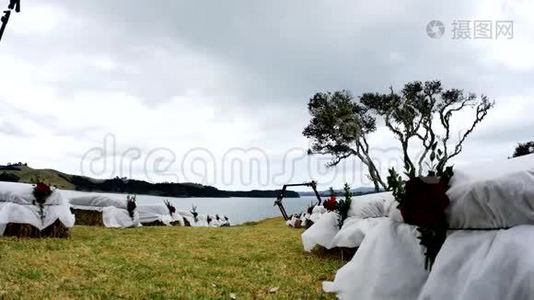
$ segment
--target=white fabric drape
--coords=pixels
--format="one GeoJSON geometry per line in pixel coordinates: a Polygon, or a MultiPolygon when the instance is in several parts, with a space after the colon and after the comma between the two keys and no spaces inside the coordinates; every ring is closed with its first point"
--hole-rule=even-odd
{"type": "Polygon", "coordinates": [[[43,208],[43,215],[38,205],[32,205],[35,199],[33,195],[33,186],[29,184],[0,182],[0,235],[3,235],[7,223],[27,224],[31,225],[41,230],[51,225],[58,220],[67,228],[74,226],[75,219],[70,210],[68,203],[57,190],[53,192],[47,200],[43,208]]]}
{"type": "MultiPolygon", "coordinates": [[[[470,299],[497,300],[534,299],[534,253],[531,248],[534,243],[534,154],[515,159],[457,168],[448,193],[451,203],[447,212],[450,226],[459,229],[449,231],[448,236],[437,257],[431,272],[424,271],[425,258],[417,236],[416,227],[397,222],[398,213],[389,213],[390,218],[377,219],[379,224],[369,229],[352,261],[339,270],[334,281],[323,283],[324,291],[337,293],[339,299],[412,299],[427,300],[470,299]],[[500,227],[512,227],[507,230],[500,227]],[[472,230],[468,229],[490,229],[486,230],[472,230]]],[[[349,221],[346,226],[356,227],[357,221],[349,221]]],[[[349,242],[353,239],[357,242],[362,236],[349,237],[349,242]]]]}

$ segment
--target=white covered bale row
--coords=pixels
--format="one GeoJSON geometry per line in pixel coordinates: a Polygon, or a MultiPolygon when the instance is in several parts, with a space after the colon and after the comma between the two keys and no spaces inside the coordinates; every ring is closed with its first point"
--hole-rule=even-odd
{"type": "Polygon", "coordinates": [[[173,210],[164,203],[147,205],[137,204],[132,216],[128,210],[127,195],[115,195],[91,193],[82,193],[66,191],[54,190],[48,198],[42,208],[37,203],[33,194],[34,186],[30,184],[18,183],[0,182],[0,235],[3,235],[7,228],[7,234],[14,232],[37,237],[41,236],[41,231],[49,233],[51,227],[60,227],[71,228],[75,223],[83,225],[98,225],[113,228],[120,228],[137,227],[143,224],[148,225],[210,227],[219,227],[230,226],[230,221],[223,215],[201,215],[185,211],[179,211],[173,210]],[[21,229],[17,229],[16,226],[25,226],[21,229]]]}
{"type": "Polygon", "coordinates": [[[73,226],[75,220],[69,208],[69,204],[56,189],[47,199],[42,208],[36,204],[33,192],[34,187],[30,184],[16,183],[0,182],[0,235],[3,235],[7,227],[20,226],[31,226],[34,230],[34,236],[38,237],[40,232],[50,229],[51,226],[57,226],[64,227],[66,231],[73,226]]]}
{"type": "Polygon", "coordinates": [[[181,215],[185,222],[186,226],[197,227],[227,227],[231,225],[229,220],[226,216],[217,214],[215,215],[195,214],[189,211],[178,210],[180,211],[176,211],[181,215]]]}
{"type": "Polygon", "coordinates": [[[182,216],[177,212],[173,213],[170,212],[168,207],[164,205],[155,205],[143,205],[138,207],[140,218],[141,224],[146,225],[152,224],[170,226],[176,226],[174,225],[184,226],[184,220],[182,216]]]}
{"type": "Polygon", "coordinates": [[[119,195],[85,194],[70,197],[70,203],[75,212],[84,211],[89,211],[101,213],[103,225],[107,227],[116,228],[121,228],[143,226],[181,226],[204,227],[220,227],[231,226],[228,218],[222,215],[203,215],[181,210],[175,210],[171,212],[170,208],[163,203],[157,204],[137,204],[133,219],[128,213],[125,195],[119,195]]]}
{"type": "Polygon", "coordinates": [[[93,226],[98,225],[102,225],[109,228],[125,228],[141,226],[140,214],[138,209],[135,209],[131,217],[127,207],[126,195],[120,195],[112,196],[90,193],[81,195],[72,196],[68,199],[77,218],[77,224],[82,225],[88,225],[93,226]]]}
{"type": "Polygon", "coordinates": [[[290,219],[285,222],[289,227],[296,228],[309,228],[318,221],[323,215],[327,213],[327,210],[321,205],[314,205],[311,211],[305,213],[292,215],[290,219]]]}
{"type": "MultiPolygon", "coordinates": [[[[324,291],[336,293],[340,299],[489,299],[532,299],[534,292],[534,254],[531,250],[534,243],[534,154],[515,159],[470,166],[456,169],[448,194],[451,202],[447,211],[450,230],[430,272],[425,269],[425,250],[419,243],[417,227],[403,223],[399,218],[378,218],[376,223],[368,230],[352,260],[337,272],[335,281],[323,283],[324,291]]],[[[349,239],[358,240],[358,236],[349,239]]]]}
{"type": "Polygon", "coordinates": [[[333,212],[329,212],[321,214],[315,223],[306,231],[302,235],[302,240],[305,251],[310,251],[317,246],[320,246],[327,249],[338,248],[354,248],[358,247],[368,231],[374,227],[381,218],[390,217],[397,219],[402,219],[398,210],[395,200],[390,192],[386,192],[353,197],[347,218],[344,222],[343,226],[340,230],[338,223],[338,215],[333,212]]]}

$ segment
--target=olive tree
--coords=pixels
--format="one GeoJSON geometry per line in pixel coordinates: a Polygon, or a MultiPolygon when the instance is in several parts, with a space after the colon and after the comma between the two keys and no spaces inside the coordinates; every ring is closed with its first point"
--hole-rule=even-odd
{"type": "Polygon", "coordinates": [[[462,90],[456,89],[444,90],[440,81],[428,81],[424,83],[417,81],[406,84],[400,93],[395,93],[391,87],[389,93],[365,93],[360,98],[361,103],[376,115],[383,118],[385,124],[393,133],[401,145],[406,172],[412,175],[422,175],[425,168],[424,162],[437,162],[430,168],[442,171],[449,160],[460,154],[467,139],[473,132],[476,127],[487,115],[494,103],[485,96],[478,97],[472,93],[465,94],[462,90]],[[469,126],[461,130],[457,140],[452,142],[452,122],[454,114],[465,109],[473,109],[474,115],[469,126]],[[422,147],[422,151],[416,158],[412,158],[409,151],[410,144],[412,140],[417,146],[422,147]]]}
{"type": "Polygon", "coordinates": [[[406,83],[401,92],[395,92],[392,87],[386,93],[363,93],[357,100],[347,91],[318,93],[309,100],[308,108],[312,118],[302,134],[312,140],[311,153],[332,155],[334,159],[329,166],[334,166],[344,159],[354,155],[368,167],[369,177],[377,188],[388,189],[369,152],[368,136],[377,130],[377,122],[382,122],[393,134],[400,143],[406,174],[411,177],[422,176],[425,169],[435,173],[443,172],[448,161],[460,154],[467,139],[484,119],[495,103],[483,95],[479,97],[472,93],[465,93],[459,89],[444,89],[439,81],[414,82],[406,83]],[[473,116],[467,127],[460,131],[458,139],[453,141],[453,116],[462,111],[473,110],[473,116]],[[416,145],[417,155],[410,149],[416,145]]]}
{"type": "Polygon", "coordinates": [[[386,184],[382,179],[379,172],[370,155],[370,147],[367,138],[368,135],[376,130],[376,120],[369,112],[368,108],[356,102],[350,92],[344,90],[335,92],[317,93],[309,100],[308,109],[312,117],[308,126],[304,129],[303,134],[307,137],[314,140],[309,153],[331,155],[333,159],[328,166],[335,166],[348,157],[355,156],[367,167],[369,177],[373,182],[377,190],[387,188],[386,184]]]}

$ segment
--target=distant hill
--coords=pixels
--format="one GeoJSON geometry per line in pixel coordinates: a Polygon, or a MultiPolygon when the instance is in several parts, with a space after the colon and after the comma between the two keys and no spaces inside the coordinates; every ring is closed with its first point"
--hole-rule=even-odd
{"type": "MultiPolygon", "coordinates": [[[[232,197],[275,198],[276,198],[281,190],[226,191],[218,189],[214,187],[191,183],[150,183],[145,181],[139,180],[119,178],[107,179],[97,179],[81,176],[68,174],[51,169],[34,169],[24,164],[19,164],[0,166],[0,181],[4,181],[28,183],[33,183],[41,181],[57,187],[61,189],[91,192],[106,192],[121,193],[142,194],[169,197],[211,197],[215,198],[232,197]]],[[[293,198],[298,198],[299,194],[292,191],[286,191],[286,197],[293,198]]]]}
{"type": "MultiPolygon", "coordinates": [[[[371,187],[360,187],[351,190],[354,196],[376,193],[375,188],[371,187]]],[[[298,192],[300,196],[304,197],[307,196],[315,196],[315,194],[313,191],[309,192],[305,191],[307,192],[298,192]]],[[[330,192],[331,191],[328,190],[324,191],[319,191],[320,196],[322,197],[326,197],[330,196],[330,192]]],[[[335,190],[336,195],[343,195],[343,191],[341,190],[335,190]]]]}
{"type": "MultiPolygon", "coordinates": [[[[61,189],[74,190],[76,189],[75,185],[66,179],[69,175],[55,170],[49,169],[35,169],[31,168],[26,165],[11,165],[7,166],[0,166],[0,181],[7,181],[28,183],[32,183],[38,180],[42,181],[55,186],[61,189]],[[10,180],[9,175],[16,176],[19,180],[10,180]]],[[[15,179],[15,177],[11,177],[11,179],[15,179]]]]}

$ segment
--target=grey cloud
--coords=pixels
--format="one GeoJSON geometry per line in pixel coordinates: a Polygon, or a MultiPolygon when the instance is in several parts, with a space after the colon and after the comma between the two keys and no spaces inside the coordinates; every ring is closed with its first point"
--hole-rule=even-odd
{"type": "Polygon", "coordinates": [[[484,67],[479,57],[480,52],[465,41],[442,40],[436,41],[428,38],[423,30],[430,19],[450,20],[475,13],[473,3],[459,2],[423,3],[415,1],[394,5],[383,2],[371,5],[353,1],[328,2],[320,0],[312,5],[304,1],[287,2],[279,1],[260,2],[256,1],[160,1],[156,3],[139,1],[70,1],[56,3],[67,7],[68,11],[86,22],[81,31],[70,31],[74,40],[68,43],[59,36],[52,37],[53,44],[66,48],[60,52],[69,51],[110,54],[122,66],[138,66],[141,73],[133,74],[121,70],[104,73],[85,69],[74,77],[55,83],[63,88],[80,89],[123,89],[140,96],[148,103],[160,102],[176,95],[183,95],[189,87],[200,87],[216,96],[226,93],[245,106],[279,103],[300,109],[310,95],[316,91],[347,88],[358,94],[365,91],[386,89],[389,85],[398,86],[409,80],[442,79],[450,85],[491,92],[496,85],[501,89],[520,88],[534,74],[484,67]],[[170,57],[159,57],[150,51],[161,48],[177,55],[189,55],[179,50],[184,48],[223,64],[224,87],[211,83],[206,72],[194,74],[194,64],[186,70],[179,68],[184,63],[170,57]],[[140,47],[149,51],[140,51],[140,47]]]}
{"type": "Polygon", "coordinates": [[[30,137],[31,135],[14,123],[3,121],[0,125],[0,133],[7,135],[21,137],[30,137]]]}
{"type": "MultiPolygon", "coordinates": [[[[10,34],[5,51],[40,67],[43,73],[35,78],[38,83],[56,88],[66,101],[79,91],[120,91],[139,98],[149,107],[163,105],[172,97],[185,95],[192,90],[199,90],[206,96],[217,100],[218,119],[232,120],[238,115],[253,115],[260,129],[254,143],[272,148],[306,147],[300,134],[307,120],[306,102],[316,91],[351,89],[355,96],[368,91],[385,91],[390,85],[398,89],[407,81],[441,79],[446,87],[457,87],[480,94],[485,93],[504,106],[505,99],[517,95],[534,95],[531,86],[534,69],[516,70],[500,64],[488,62],[484,54],[496,46],[490,41],[456,41],[446,37],[440,40],[432,40],[426,36],[425,27],[429,20],[443,20],[448,28],[453,20],[475,17],[479,3],[464,1],[402,2],[380,1],[280,1],[208,1],[170,0],[150,1],[130,0],[96,1],[75,0],[67,1],[52,0],[46,3],[65,10],[72,20],[46,35],[36,36],[10,34]],[[107,57],[117,64],[108,70],[92,65],[90,60],[96,57],[107,57]],[[48,77],[47,68],[53,68],[66,58],[66,73],[48,77]]],[[[487,145],[507,144],[528,137],[527,128],[532,128],[526,113],[517,117],[517,124],[503,124],[498,130],[481,128],[473,137],[472,148],[483,148],[487,145]]],[[[59,121],[21,112],[59,134],[72,135],[85,129],[90,132],[100,128],[62,128],[59,121]]],[[[36,0],[27,0],[25,10],[43,3],[36,0]]]]}
{"type": "Polygon", "coordinates": [[[29,109],[22,109],[6,103],[2,103],[2,114],[6,120],[1,125],[0,132],[10,135],[25,137],[31,137],[32,135],[26,130],[21,128],[30,123],[35,124],[50,131],[57,136],[81,138],[87,138],[90,133],[102,130],[103,128],[96,126],[67,127],[62,125],[61,120],[54,116],[32,111],[29,109]]]}

